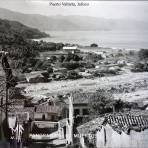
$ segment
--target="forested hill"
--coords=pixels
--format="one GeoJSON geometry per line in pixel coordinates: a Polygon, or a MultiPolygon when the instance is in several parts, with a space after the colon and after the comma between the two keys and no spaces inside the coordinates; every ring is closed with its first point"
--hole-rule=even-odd
{"type": "Polygon", "coordinates": [[[45,33],[41,32],[37,29],[31,28],[24,25],[18,22],[0,19],[0,51],[7,51],[9,54],[9,61],[12,69],[19,69],[23,71],[27,67],[31,68],[38,62],[36,59],[36,58],[39,54],[39,52],[51,50],[59,50],[63,44],[50,43],[41,41],[37,42],[39,41],[30,40],[32,39],[45,37],[50,36],[45,33]]]}
{"type": "MultiPolygon", "coordinates": [[[[5,36],[9,37],[8,38],[16,35],[19,36],[23,37],[21,38],[34,39],[39,38],[48,37],[49,35],[43,32],[41,32],[37,29],[33,28],[31,28],[20,23],[16,21],[11,21],[4,19],[5,20],[1,19],[0,20],[0,37],[5,36]]],[[[3,39],[2,37],[1,39],[3,39]]]]}

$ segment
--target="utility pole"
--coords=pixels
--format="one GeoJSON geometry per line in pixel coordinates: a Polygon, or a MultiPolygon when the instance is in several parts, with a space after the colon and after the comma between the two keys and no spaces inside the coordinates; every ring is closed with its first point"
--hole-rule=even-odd
{"type": "Polygon", "coordinates": [[[6,97],[5,95],[6,99],[5,111],[6,121],[8,121],[8,104],[9,94],[9,90],[7,86],[7,80],[6,83],[6,97]]]}
{"type": "Polygon", "coordinates": [[[73,99],[71,95],[68,97],[69,101],[69,144],[72,145],[73,145],[73,121],[74,123],[73,114],[73,99]]]}
{"type": "Polygon", "coordinates": [[[0,120],[0,132],[1,138],[0,136],[1,139],[0,140],[2,140],[3,142],[4,138],[4,134],[2,125],[3,121],[3,113],[2,109],[3,105],[3,95],[1,98],[1,103],[0,101],[1,107],[0,120]]]}

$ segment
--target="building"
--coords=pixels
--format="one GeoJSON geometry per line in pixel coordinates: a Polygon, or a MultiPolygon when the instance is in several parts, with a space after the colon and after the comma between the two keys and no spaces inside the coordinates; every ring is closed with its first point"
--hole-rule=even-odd
{"type": "Polygon", "coordinates": [[[34,107],[30,107],[16,108],[18,107],[14,108],[16,107],[11,107],[10,110],[9,114],[11,114],[15,115],[18,119],[20,123],[27,122],[30,120],[34,120],[34,112],[35,108],[34,107]]]}
{"type": "Polygon", "coordinates": [[[32,147],[38,146],[40,145],[41,147],[45,147],[45,145],[48,146],[52,147],[52,146],[56,147],[61,146],[65,146],[66,144],[66,139],[64,137],[64,133],[62,129],[62,127],[61,127],[59,122],[43,121],[33,121],[31,125],[31,130],[29,135],[29,139],[31,139],[32,145],[32,147]]]}
{"type": "Polygon", "coordinates": [[[47,82],[47,77],[46,79],[43,75],[43,73],[47,71],[35,71],[27,74],[26,75],[26,79],[28,83],[38,83],[47,82]]]}
{"type": "Polygon", "coordinates": [[[39,58],[39,59],[43,60],[47,59],[45,60],[50,60],[52,56],[53,57],[54,56],[58,58],[58,57],[63,56],[67,56],[68,53],[64,51],[60,50],[58,51],[53,51],[41,52],[39,58]]]}
{"type": "Polygon", "coordinates": [[[64,45],[63,50],[69,53],[76,54],[76,53],[80,53],[80,51],[77,46],[65,46],[64,45]]]}
{"type": "Polygon", "coordinates": [[[61,108],[58,106],[47,104],[49,105],[44,104],[43,105],[39,105],[35,107],[34,115],[34,119],[38,121],[42,121],[40,120],[45,121],[45,120],[48,121],[58,121],[61,115],[61,108]]]}
{"type": "MultiPolygon", "coordinates": [[[[73,98],[73,102],[74,114],[75,117],[79,116],[80,117],[88,116],[89,114],[89,105],[88,107],[89,102],[91,99],[94,93],[90,92],[78,92],[80,91],[71,93],[71,97],[73,98]]],[[[66,104],[68,104],[68,99],[65,100],[66,104]]]]}
{"type": "Polygon", "coordinates": [[[146,111],[130,111],[132,112],[122,113],[107,114],[101,117],[95,119],[82,125],[77,128],[78,132],[80,135],[80,141],[83,148],[93,147],[102,148],[116,148],[114,147],[121,148],[127,148],[131,147],[138,148],[143,148],[147,147],[148,141],[147,142],[148,130],[148,112],[146,111]]]}

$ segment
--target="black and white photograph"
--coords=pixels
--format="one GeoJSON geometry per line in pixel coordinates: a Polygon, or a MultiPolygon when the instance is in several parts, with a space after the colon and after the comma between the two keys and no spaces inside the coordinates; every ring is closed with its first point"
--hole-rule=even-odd
{"type": "Polygon", "coordinates": [[[147,148],[148,142],[148,1],[106,0],[74,0],[0,0],[0,148],[147,148]]]}

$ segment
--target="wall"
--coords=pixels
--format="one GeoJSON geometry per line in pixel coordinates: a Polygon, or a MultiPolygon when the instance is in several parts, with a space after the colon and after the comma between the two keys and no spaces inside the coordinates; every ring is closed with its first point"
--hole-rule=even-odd
{"type": "Polygon", "coordinates": [[[35,113],[34,115],[34,119],[37,120],[43,120],[42,117],[44,114],[45,116],[45,120],[50,120],[51,121],[52,120],[57,120],[57,116],[55,114],[49,113],[35,113]],[[54,115],[54,119],[53,118],[54,115]]]}
{"type": "Polygon", "coordinates": [[[104,127],[106,131],[106,143],[105,145],[104,136],[104,129],[102,128],[103,129],[99,132],[97,132],[97,148],[124,148],[122,147],[127,148],[146,148],[148,144],[148,130],[143,130],[145,131],[139,132],[132,131],[131,130],[130,135],[128,135],[123,132],[122,133],[121,135],[119,134],[115,131],[108,125],[107,125],[104,127]]]}
{"type": "Polygon", "coordinates": [[[74,106],[74,110],[77,109],[81,110],[80,111],[80,116],[83,116],[83,109],[88,109],[89,110],[88,106],[74,106]]]}

